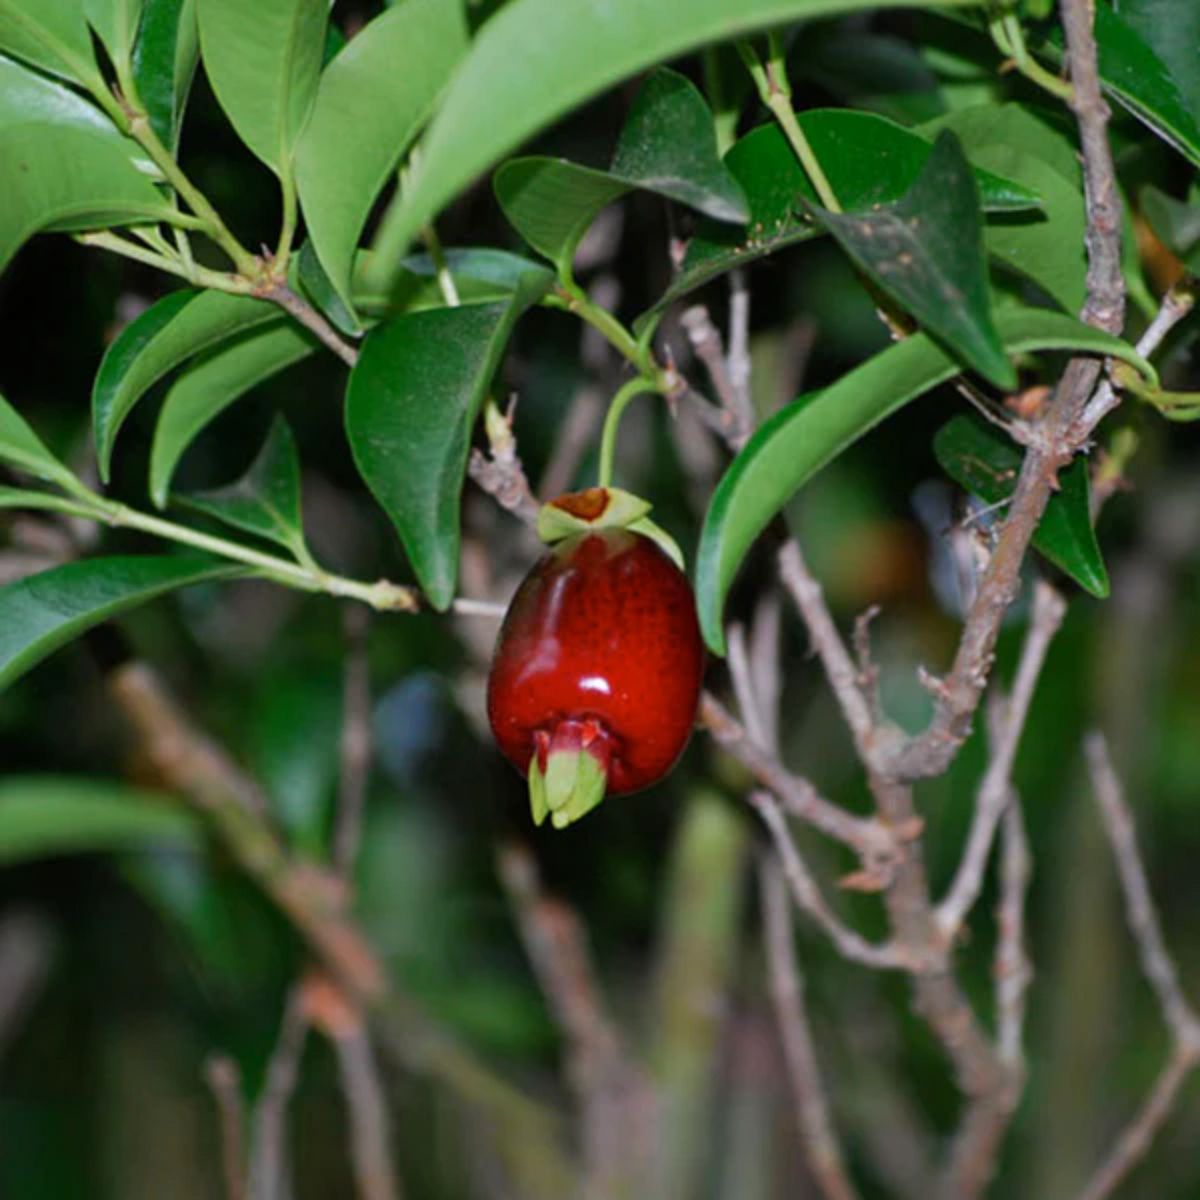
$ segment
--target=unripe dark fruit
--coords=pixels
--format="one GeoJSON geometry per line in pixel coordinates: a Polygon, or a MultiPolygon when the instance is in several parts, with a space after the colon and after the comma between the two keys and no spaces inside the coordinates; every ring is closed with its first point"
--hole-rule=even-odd
{"type": "Polygon", "coordinates": [[[694,724],[704,665],[704,653],[689,582],[668,555],[650,538],[627,529],[600,529],[565,538],[534,565],[514,597],[501,630],[489,681],[487,712],[500,749],[530,779],[535,821],[549,815],[558,828],[582,815],[608,793],[624,794],[645,788],[662,778],[679,759],[694,724]]]}

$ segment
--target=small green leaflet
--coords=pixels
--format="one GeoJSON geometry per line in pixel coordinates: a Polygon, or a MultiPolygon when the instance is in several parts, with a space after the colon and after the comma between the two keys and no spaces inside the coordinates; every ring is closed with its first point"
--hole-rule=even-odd
{"type": "Polygon", "coordinates": [[[134,46],[132,69],[140,100],[146,110],[152,127],[165,146],[173,152],[177,148],[186,104],[199,58],[199,39],[194,0],[144,0],[142,19],[134,46]]]}
{"type": "MultiPolygon", "coordinates": [[[[1086,458],[1079,456],[1058,475],[1058,490],[1052,494],[1033,538],[1034,547],[1095,597],[1104,598],[1109,594],[1109,580],[1091,520],[1088,466],[1086,458]]],[[[953,480],[989,505],[1002,505],[1013,493],[1024,455],[1007,436],[973,415],[960,414],[939,429],[933,440],[933,451],[939,463],[953,480]]]]}
{"type": "Polygon", "coordinates": [[[205,555],[105,557],[81,560],[0,586],[0,692],[46,657],[100,623],[175,590],[195,584],[232,578],[246,572],[205,555]]]}
{"type": "Polygon", "coordinates": [[[10,403],[0,394],[0,462],[69,491],[81,486],[73,473],[54,456],[10,403]]]}
{"type": "MultiPolygon", "coordinates": [[[[884,350],[822,391],[807,394],[779,412],[760,427],[723,476],[715,492],[706,518],[697,555],[696,584],[698,614],[705,641],[715,653],[724,654],[723,608],[732,582],[753,542],[797,490],[820,469],[888,415],[960,372],[960,365],[925,334],[917,334],[884,350]]],[[[1157,381],[1155,370],[1126,343],[1063,314],[1047,310],[1009,308],[995,314],[1002,343],[1010,354],[1041,350],[1066,350],[1115,357],[1131,364],[1152,383],[1157,381]]]]}

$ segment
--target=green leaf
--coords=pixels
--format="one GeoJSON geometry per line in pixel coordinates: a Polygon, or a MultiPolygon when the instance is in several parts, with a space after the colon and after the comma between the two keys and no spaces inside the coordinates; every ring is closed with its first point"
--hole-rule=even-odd
{"type": "Polygon", "coordinates": [[[194,815],[178,808],[169,796],[98,779],[49,775],[9,776],[0,779],[0,865],[6,866],[37,859],[86,852],[109,852],[200,845],[204,828],[194,815]]]}
{"type": "Polygon", "coordinates": [[[472,428],[515,321],[550,286],[550,271],[531,272],[524,285],[503,302],[408,313],[384,323],[367,336],[347,391],[346,422],[350,445],[360,474],[394,524],[421,587],[435,608],[444,612],[453,598],[457,579],[460,541],[459,514],[472,428]]]}
{"type": "MultiPolygon", "coordinates": [[[[724,654],[723,606],[731,584],[752,543],[793,494],[819,470],[887,416],[960,372],[960,365],[925,334],[917,334],[885,350],[823,390],[805,395],[767,421],[754,435],[722,477],[708,511],[697,556],[697,606],[706,643],[718,654],[724,654]]],[[[995,316],[1002,343],[1010,354],[1040,350],[1067,350],[1121,358],[1153,381],[1155,372],[1127,343],[1092,328],[1071,317],[1047,310],[1015,309],[1000,310],[995,316]]]]}
{"type": "Polygon", "coordinates": [[[231,578],[244,572],[205,555],[139,556],[93,558],[70,563],[0,587],[0,691],[5,688],[47,656],[100,623],[175,590],[199,583],[231,578]]]}
{"type": "Polygon", "coordinates": [[[93,385],[92,408],[96,452],[102,480],[109,479],[112,454],[118,432],[136,403],[156,382],[188,360],[266,324],[283,325],[286,319],[278,308],[267,301],[219,292],[183,289],[166,295],[122,330],[106,352],[93,385]]]}
{"type": "Polygon", "coordinates": [[[561,159],[530,157],[514,159],[500,167],[494,178],[494,190],[505,216],[528,244],[552,262],[560,276],[568,276],[579,243],[600,211],[629,192],[632,186],[608,173],[561,159]]]}
{"type": "Polygon", "coordinates": [[[76,91],[7,58],[0,56],[0,128],[35,123],[78,128],[109,139],[113,144],[130,149],[134,144],[123,137],[105,114],[76,91]]]}
{"type": "MultiPolygon", "coordinates": [[[[422,144],[421,156],[407,185],[386,213],[376,240],[371,285],[383,290],[412,237],[474,178],[539,130],[588,99],[647,66],[682,55],[709,42],[724,41],[755,29],[857,9],[859,0],[746,0],[734,6],[727,0],[612,0],[565,4],[560,0],[510,0],[484,24],[454,78],[422,144]]],[[[894,7],[900,0],[883,0],[872,7],[894,7]]]]}
{"type": "MultiPolygon", "coordinates": [[[[1058,475],[1058,489],[1052,495],[1032,540],[1035,548],[1093,595],[1104,599],[1109,593],[1109,580],[1091,520],[1088,465],[1085,457],[1079,456],[1058,475]]],[[[939,429],[933,440],[933,451],[939,463],[951,478],[989,505],[1002,505],[1013,493],[1025,455],[1006,435],[973,415],[960,414],[939,429]]]]}
{"type": "MultiPolygon", "coordinates": [[[[1200,167],[1200,116],[1191,108],[1177,81],[1159,56],[1146,42],[1136,28],[1106,4],[1096,4],[1095,9],[1095,33],[1101,82],[1105,90],[1165,141],[1200,167]]],[[[1171,25],[1162,32],[1175,43],[1175,53],[1190,60],[1189,83],[1196,70],[1197,46],[1188,36],[1196,21],[1194,5],[1172,4],[1171,25]]],[[[1062,33],[1055,29],[1049,48],[1060,60],[1062,55],[1062,33]]]]}
{"type": "Polygon", "coordinates": [[[75,231],[158,221],[171,211],[170,205],[149,179],[134,166],[128,152],[108,136],[75,126],[49,127],[43,124],[25,124],[0,128],[0,163],[6,164],[4,185],[0,190],[0,273],[28,238],[41,231],[75,231]]]}
{"type": "Polygon", "coordinates": [[[957,357],[1002,389],[1011,390],[1017,386],[1017,373],[1003,352],[991,314],[978,191],[971,168],[956,137],[946,131],[940,135],[918,178],[898,202],[837,214],[813,207],[820,220],[859,268],[912,315],[925,330],[947,346],[957,357]]]}
{"type": "Polygon", "coordinates": [[[141,14],[142,0],[84,0],[84,8],[88,22],[95,31],[108,53],[111,62],[122,71],[130,64],[132,50],[141,14]]]}
{"type": "Polygon", "coordinates": [[[139,98],[147,112],[152,128],[166,147],[173,152],[177,149],[185,108],[199,58],[199,37],[194,0],[144,0],[143,15],[133,53],[133,75],[139,98]]]}
{"type": "MultiPolygon", "coordinates": [[[[793,151],[777,124],[760,126],[738,141],[726,155],[726,164],[747,195],[751,212],[746,230],[704,221],[690,243],[679,275],[652,311],[658,310],[720,274],[789,246],[822,235],[823,229],[804,212],[801,200],[816,202],[818,198],[793,151]]],[[[898,201],[915,182],[933,150],[931,141],[880,116],[843,110],[812,110],[796,116],[844,209],[857,209],[898,201]]],[[[1009,212],[1035,208],[1041,200],[1038,192],[975,167],[975,174],[985,212],[1009,212]]]]}
{"type": "Polygon", "coordinates": [[[69,490],[80,485],[73,473],[54,456],[10,403],[0,394],[0,462],[40,479],[69,490]]]}
{"type": "Polygon", "coordinates": [[[150,465],[150,492],[156,506],[165,506],[174,472],[183,454],[198,434],[216,417],[253,387],[313,353],[319,346],[315,338],[306,331],[288,322],[254,331],[213,352],[184,371],[167,392],[154,434],[150,465]]]}
{"type": "Polygon", "coordinates": [[[1031,111],[1017,104],[975,106],[952,114],[922,131],[950,129],[958,135],[971,161],[1037,191],[1042,197],[1041,212],[1005,214],[988,221],[983,238],[993,260],[1036,284],[1064,310],[1074,313],[1082,307],[1086,293],[1085,213],[1081,173],[1076,148],[1070,136],[1054,128],[1031,111]]]}
{"type": "Polygon", "coordinates": [[[104,84],[96,66],[83,5],[79,0],[0,0],[0,49],[53,75],[103,88],[104,84]]]}
{"type": "Polygon", "coordinates": [[[713,115],[701,94],[685,76],[662,66],[651,72],[637,94],[624,126],[608,173],[628,183],[673,199],[717,220],[744,223],[749,215],[745,194],[718,155],[713,115]]]}
{"type": "Polygon", "coordinates": [[[230,525],[283,546],[299,557],[307,554],[302,525],[300,464],[293,436],[285,420],[277,415],[261,451],[244,475],[231,485],[220,489],[176,495],[174,499],[230,525]]]}
{"type": "Polygon", "coordinates": [[[322,74],[310,119],[297,145],[296,166],[300,200],[312,245],[342,303],[349,306],[351,270],[359,238],[374,203],[418,130],[427,118],[435,100],[467,46],[467,32],[459,3],[445,0],[410,0],[377,16],[358,33],[322,74]]]}
{"type": "Polygon", "coordinates": [[[283,180],[291,176],[293,149],[312,108],[321,68],[329,5],[323,0],[222,0],[195,0],[203,62],[217,99],[239,136],[256,156],[283,180]]]}
{"type": "Polygon", "coordinates": [[[1200,6],[1175,0],[1122,0],[1117,9],[1120,19],[1136,32],[1162,63],[1193,119],[1200,122],[1200,42],[1200,6]]]}
{"type": "Polygon", "coordinates": [[[1147,185],[1140,193],[1141,208],[1155,233],[1193,275],[1200,274],[1200,190],[1193,186],[1189,196],[1190,204],[1173,198],[1152,185],[1147,185]]]}
{"type": "Polygon", "coordinates": [[[349,337],[356,338],[362,335],[363,326],[356,312],[345,302],[321,264],[311,241],[306,239],[293,257],[293,269],[295,273],[295,283],[306,297],[322,312],[339,331],[349,337]]]}

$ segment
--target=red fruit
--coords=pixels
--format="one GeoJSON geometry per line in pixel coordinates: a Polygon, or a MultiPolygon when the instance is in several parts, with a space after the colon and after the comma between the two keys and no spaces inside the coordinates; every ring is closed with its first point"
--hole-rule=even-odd
{"type": "Polygon", "coordinates": [[[549,812],[556,827],[563,827],[598,803],[605,793],[624,794],[645,788],[662,778],[677,761],[693,729],[705,658],[689,583],[668,555],[650,538],[627,529],[607,528],[573,535],[558,543],[531,569],[512,601],[500,633],[489,682],[487,711],[500,750],[529,778],[535,819],[539,824],[549,812]]]}

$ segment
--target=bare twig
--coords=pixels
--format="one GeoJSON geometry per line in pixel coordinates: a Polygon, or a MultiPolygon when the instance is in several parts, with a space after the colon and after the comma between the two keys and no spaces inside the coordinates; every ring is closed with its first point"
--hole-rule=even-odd
{"type": "Polygon", "coordinates": [[[568,906],[543,892],[533,857],[525,848],[511,843],[499,849],[498,872],[512,905],[525,948],[557,1023],[563,1033],[569,1049],[568,1076],[579,1105],[584,1151],[584,1197],[612,1196],[639,1176],[652,1145],[650,1122],[652,1107],[647,1082],[628,1056],[602,1002],[580,919],[568,906]]]}
{"type": "Polygon", "coordinates": [[[1092,733],[1084,743],[1092,784],[1118,869],[1129,925],[1136,941],[1143,972],[1153,988],[1172,1038],[1172,1051],[1145,1103],[1127,1126],[1080,1195],[1080,1200],[1104,1200],[1149,1151],[1153,1140],[1172,1113],[1176,1096],[1187,1075],[1200,1063],[1200,1019],[1184,995],[1174,963],[1166,947],[1137,842],[1133,819],[1111,760],[1103,734],[1092,733]]]}
{"type": "Polygon", "coordinates": [[[400,1200],[402,1194],[391,1151],[390,1107],[387,1102],[371,1042],[365,1027],[360,1023],[354,1032],[332,1038],[338,1060],[342,1089],[346,1097],[351,1135],[351,1157],[360,1200],[400,1200]]]}
{"type": "Polygon", "coordinates": [[[991,748],[988,764],[977,794],[974,815],[965,850],[948,893],[937,909],[937,919],[945,938],[953,941],[979,895],[996,831],[1009,800],[1012,772],[1019,743],[1050,644],[1061,624],[1066,608],[1065,599],[1049,583],[1040,580],[1035,588],[1032,614],[1010,698],[991,748]]]}
{"type": "MultiPolygon", "coordinates": [[[[680,323],[687,334],[693,351],[703,365],[717,396],[719,419],[715,425],[732,449],[736,450],[746,443],[754,424],[754,414],[751,406],[748,387],[744,381],[738,387],[732,379],[721,336],[706,307],[698,305],[685,310],[680,319],[680,323]]],[[[744,361],[739,354],[739,365],[744,361]]],[[[741,307],[747,308],[748,300],[741,307]]]]}
{"type": "Polygon", "coordinates": [[[1032,971],[1025,949],[1025,903],[1032,867],[1031,855],[1019,796],[1015,792],[1010,795],[1003,817],[1000,880],[1000,898],[996,915],[999,931],[995,960],[995,985],[997,1016],[997,1051],[1001,1062],[1009,1072],[1014,1088],[1022,1087],[1025,1071],[1023,1040],[1027,991],[1032,979],[1032,971]]]}
{"type": "Polygon", "coordinates": [[[367,651],[367,636],[370,624],[370,611],[361,605],[347,605],[343,620],[346,645],[343,685],[343,702],[340,744],[340,767],[337,815],[332,858],[335,869],[345,883],[351,879],[360,842],[372,751],[371,698],[367,651]]]}
{"type": "Polygon", "coordinates": [[[215,1102],[219,1122],[221,1161],[225,1200],[244,1200],[246,1193],[243,1180],[244,1160],[243,1130],[245,1117],[240,1088],[240,1075],[236,1063],[226,1055],[211,1055],[205,1066],[205,1078],[215,1102]]]}
{"type": "Polygon", "coordinates": [[[751,391],[750,320],[751,295],[745,268],[735,268],[730,274],[729,346],[727,360],[728,375],[736,408],[742,415],[747,433],[753,429],[755,418],[751,391]]]}
{"type": "Polygon", "coordinates": [[[21,909],[7,912],[0,922],[0,1059],[17,1035],[49,977],[56,954],[56,938],[48,921],[34,910],[21,909]]]}
{"type": "Polygon", "coordinates": [[[804,1000],[804,983],[797,957],[783,873],[777,860],[764,857],[759,866],[760,897],[763,911],[765,943],[773,1000],[795,1103],[799,1132],[813,1176],[826,1200],[853,1200],[857,1195],[846,1168],[837,1134],[834,1130],[804,1000]]]}
{"type": "Polygon", "coordinates": [[[249,1175],[249,1200],[290,1200],[292,1192],[290,1176],[290,1159],[287,1152],[286,1115],[296,1084],[308,1028],[301,987],[292,989],[286,1002],[275,1047],[268,1063],[264,1085],[253,1116],[251,1153],[249,1175]]]}
{"type": "Polygon", "coordinates": [[[830,939],[840,954],[847,959],[877,969],[919,969],[919,964],[901,947],[893,943],[874,945],[843,924],[829,907],[816,881],[804,862],[788,829],[781,806],[771,793],[756,791],[750,795],[750,802],[759,814],[771,835],[788,884],[798,906],[810,916],[830,939]]]}
{"type": "Polygon", "coordinates": [[[533,494],[517,451],[516,440],[512,433],[512,408],[506,416],[500,416],[497,410],[490,407],[485,414],[485,424],[489,446],[487,454],[477,449],[472,451],[468,467],[470,478],[504,508],[528,525],[536,524],[539,504],[533,494]]]}
{"type": "Polygon", "coordinates": [[[264,298],[280,306],[299,323],[311,332],[329,349],[351,368],[358,362],[358,350],[344,339],[317,310],[285,284],[279,283],[262,294],[264,298]]]}

